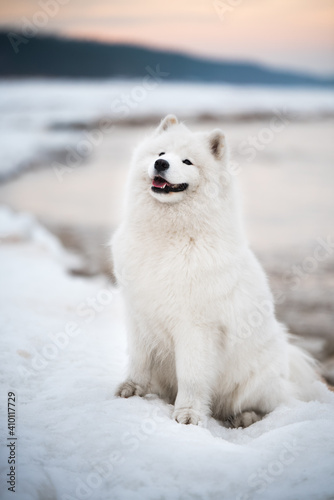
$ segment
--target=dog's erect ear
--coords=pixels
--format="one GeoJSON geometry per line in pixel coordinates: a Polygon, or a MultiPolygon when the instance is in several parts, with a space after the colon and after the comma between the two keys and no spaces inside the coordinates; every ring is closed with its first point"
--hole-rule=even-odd
{"type": "Polygon", "coordinates": [[[220,159],[222,158],[224,154],[225,144],[225,137],[223,133],[220,129],[215,129],[210,133],[208,137],[209,141],[209,145],[211,152],[216,159],[220,159]]]}
{"type": "Polygon", "coordinates": [[[157,130],[157,133],[161,133],[164,131],[165,131],[172,126],[178,124],[178,120],[176,116],[171,114],[169,114],[162,120],[157,130]]]}

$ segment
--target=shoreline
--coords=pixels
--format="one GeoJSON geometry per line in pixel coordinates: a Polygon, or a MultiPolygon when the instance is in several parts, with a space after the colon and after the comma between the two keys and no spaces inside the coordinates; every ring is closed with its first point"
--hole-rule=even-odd
{"type": "MultiPolygon", "coordinates": [[[[102,116],[96,120],[56,122],[49,125],[44,132],[67,132],[73,136],[63,141],[63,146],[54,147],[50,146],[36,152],[28,159],[13,165],[10,169],[0,172],[0,187],[5,184],[14,181],[21,176],[36,170],[52,168],[52,165],[58,164],[68,166],[67,158],[70,154],[79,156],[81,165],[91,162],[90,154],[83,154],[77,151],[78,144],[90,137],[90,134],[101,133],[105,136],[113,132],[115,127],[122,130],[127,128],[138,129],[154,129],[160,121],[162,115],[149,115],[151,116],[139,117],[134,116],[124,119],[116,119],[111,116],[102,116]],[[106,128],[106,123],[110,124],[106,128]]],[[[227,114],[219,116],[207,113],[194,116],[180,116],[180,120],[191,126],[199,126],[203,124],[213,127],[220,127],[227,124],[241,126],[246,124],[255,125],[268,124],[276,115],[271,112],[252,112],[248,113],[239,113],[227,114]]],[[[334,112],[317,112],[301,115],[290,112],[284,114],[284,120],[290,124],[298,124],[313,125],[327,123],[334,123],[334,112]]]]}

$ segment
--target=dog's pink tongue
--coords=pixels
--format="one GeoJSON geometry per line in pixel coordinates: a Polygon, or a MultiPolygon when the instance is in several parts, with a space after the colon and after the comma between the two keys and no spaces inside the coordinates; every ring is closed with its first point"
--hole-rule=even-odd
{"type": "Polygon", "coordinates": [[[164,188],[167,184],[168,183],[164,180],[160,178],[154,178],[152,184],[155,187],[160,188],[164,188]]]}

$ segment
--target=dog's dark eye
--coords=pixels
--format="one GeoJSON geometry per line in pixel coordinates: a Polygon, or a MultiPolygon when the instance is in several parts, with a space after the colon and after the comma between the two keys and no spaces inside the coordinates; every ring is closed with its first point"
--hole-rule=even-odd
{"type": "Polygon", "coordinates": [[[164,155],[165,153],[166,152],[161,152],[158,156],[164,155]]]}
{"type": "Polygon", "coordinates": [[[187,159],[186,159],[182,161],[184,162],[182,163],[189,165],[193,165],[191,161],[187,159]]]}

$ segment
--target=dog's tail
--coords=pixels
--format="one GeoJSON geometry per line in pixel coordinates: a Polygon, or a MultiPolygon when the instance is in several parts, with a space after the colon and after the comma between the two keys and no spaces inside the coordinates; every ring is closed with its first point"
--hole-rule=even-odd
{"type": "Polygon", "coordinates": [[[316,399],[318,390],[315,386],[314,382],[322,380],[320,372],[321,372],[318,362],[314,359],[305,351],[299,347],[290,343],[289,346],[289,356],[290,380],[293,386],[294,396],[301,400],[308,401],[316,399]]]}
{"type": "Polygon", "coordinates": [[[330,385],[324,377],[321,377],[321,381],[325,384],[326,384],[327,388],[331,391],[334,392],[334,386],[330,385]]]}

